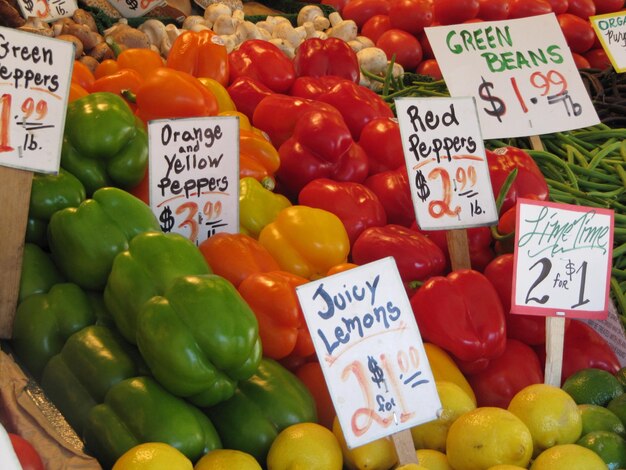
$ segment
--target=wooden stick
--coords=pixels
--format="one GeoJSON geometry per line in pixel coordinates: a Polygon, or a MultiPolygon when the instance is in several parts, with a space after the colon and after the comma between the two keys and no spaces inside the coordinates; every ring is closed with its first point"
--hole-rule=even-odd
{"type": "Polygon", "coordinates": [[[391,435],[398,458],[398,466],[412,463],[419,464],[410,430],[407,429],[391,435]]]}
{"type": "Polygon", "coordinates": [[[0,259],[0,338],[9,339],[12,335],[13,322],[18,299],[24,243],[32,182],[33,172],[29,171],[0,166],[0,206],[5,215],[4,220],[0,225],[0,238],[1,242],[0,259]]]}
{"type": "Polygon", "coordinates": [[[471,262],[469,252],[467,233],[467,229],[454,229],[452,230],[446,230],[446,236],[448,249],[451,262],[451,267],[453,271],[460,269],[471,269],[471,262]]]}
{"type": "Polygon", "coordinates": [[[565,316],[556,316],[554,317],[546,317],[546,362],[544,376],[544,383],[558,387],[561,387],[562,364],[564,345],[565,316]]]}

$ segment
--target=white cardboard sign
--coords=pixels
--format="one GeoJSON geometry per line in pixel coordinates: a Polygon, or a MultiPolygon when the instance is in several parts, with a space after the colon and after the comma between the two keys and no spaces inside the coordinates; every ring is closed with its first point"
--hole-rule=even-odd
{"type": "Polygon", "coordinates": [[[564,316],[573,318],[606,319],[608,312],[611,262],[612,258],[614,214],[612,210],[523,199],[518,199],[516,231],[514,273],[511,309],[512,313],[548,316],[564,316]]]}
{"type": "Polygon", "coordinates": [[[498,215],[491,185],[488,166],[473,97],[459,98],[406,98],[395,100],[405,159],[411,190],[411,194],[418,224],[424,230],[456,229],[497,224],[498,215]]]}
{"type": "Polygon", "coordinates": [[[545,134],[599,124],[599,119],[573,60],[571,53],[554,14],[550,14],[518,19],[425,28],[427,36],[452,96],[475,96],[483,137],[487,139],[545,134]]]}
{"type": "Polygon", "coordinates": [[[27,19],[32,17],[40,19],[46,22],[51,22],[61,18],[71,17],[78,8],[76,0],[17,0],[19,6],[23,17],[27,19]]]}
{"type": "Polygon", "coordinates": [[[158,120],[148,122],[150,205],[164,232],[175,232],[185,236],[198,245],[203,241],[218,232],[238,233],[239,226],[239,119],[234,116],[158,120]]]}
{"type": "Polygon", "coordinates": [[[166,0],[107,0],[115,9],[119,11],[122,16],[126,18],[134,18],[143,16],[150,11],[159,6],[166,4],[166,0]]]}
{"type": "Polygon", "coordinates": [[[352,448],[435,419],[441,407],[434,380],[411,307],[393,257],[389,257],[296,287],[296,291],[348,446],[352,448]]]}
{"type": "Polygon", "coordinates": [[[74,45],[70,42],[41,36],[13,29],[0,27],[0,165],[43,173],[57,173],[60,165],[60,157],[70,83],[74,59],[74,45]]]}
{"type": "Polygon", "coordinates": [[[602,15],[592,16],[589,19],[597,35],[615,70],[619,73],[626,72],[626,11],[620,11],[602,15]]]}

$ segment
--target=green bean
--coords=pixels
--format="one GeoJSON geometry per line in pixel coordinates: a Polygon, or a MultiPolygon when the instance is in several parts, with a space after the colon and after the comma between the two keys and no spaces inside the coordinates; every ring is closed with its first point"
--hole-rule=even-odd
{"type": "Polygon", "coordinates": [[[615,150],[620,147],[621,143],[617,142],[604,148],[595,155],[594,156],[588,166],[588,168],[592,169],[596,167],[602,158],[604,158],[615,150]]]}

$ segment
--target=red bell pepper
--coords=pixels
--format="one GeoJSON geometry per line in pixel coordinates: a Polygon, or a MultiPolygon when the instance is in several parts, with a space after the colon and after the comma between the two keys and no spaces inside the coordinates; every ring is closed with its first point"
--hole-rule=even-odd
{"type": "Polygon", "coordinates": [[[352,259],[356,264],[360,265],[389,256],[393,256],[397,265],[400,275],[408,290],[410,290],[410,284],[416,281],[424,281],[430,277],[439,275],[444,272],[446,262],[443,253],[439,247],[425,236],[417,231],[398,225],[389,224],[381,227],[371,227],[363,231],[352,246],[352,259]]]}
{"type": "MultiPolygon", "coordinates": [[[[466,230],[467,234],[470,259],[472,268],[482,272],[484,269],[495,256],[492,246],[493,239],[491,235],[491,231],[489,227],[473,227],[466,230]]],[[[421,232],[428,237],[440,247],[449,261],[449,255],[446,230],[430,230],[421,232]]],[[[420,230],[416,223],[413,228],[420,230]]]]}
{"type": "Polygon", "coordinates": [[[304,40],[297,48],[293,62],[297,77],[304,76],[318,77],[326,75],[330,75],[344,78],[356,83],[359,83],[360,73],[360,68],[356,54],[346,41],[333,37],[328,37],[327,39],[311,38],[304,40]]]}
{"type": "Polygon", "coordinates": [[[362,129],[358,142],[364,149],[368,156],[371,175],[390,170],[395,170],[405,165],[400,129],[397,120],[387,117],[371,119],[362,129]]]}
{"type": "Polygon", "coordinates": [[[394,170],[390,170],[375,174],[369,177],[365,180],[364,184],[376,194],[385,209],[388,223],[410,227],[415,221],[415,213],[411,195],[407,172],[404,166],[394,170]]]}
{"type": "Polygon", "coordinates": [[[540,200],[547,200],[549,194],[549,190],[544,177],[532,157],[527,152],[511,146],[499,148],[493,151],[487,150],[486,153],[490,176],[494,197],[498,197],[499,192],[510,172],[517,168],[518,173],[510,189],[504,199],[500,213],[504,213],[510,208],[514,206],[518,197],[527,198],[531,197],[540,200]]]}
{"type": "Polygon", "coordinates": [[[490,361],[500,356],[504,351],[506,343],[506,335],[505,318],[501,302],[493,285],[484,275],[477,271],[468,269],[454,271],[445,277],[440,276],[432,277],[423,284],[411,298],[411,304],[423,338],[443,348],[454,357],[461,370],[465,373],[476,373],[487,368],[490,361]]]}
{"type": "Polygon", "coordinates": [[[328,178],[339,181],[363,182],[368,175],[367,156],[360,146],[353,141],[350,132],[340,115],[323,110],[314,110],[301,115],[295,126],[292,137],[285,141],[279,148],[280,166],[276,174],[277,181],[282,191],[287,197],[296,198],[301,189],[309,182],[318,178],[328,178]]]}
{"type": "MultiPolygon", "coordinates": [[[[320,82],[320,90],[323,90],[324,86],[330,84],[330,88],[316,97],[320,101],[330,104],[340,111],[355,140],[359,139],[363,127],[371,120],[384,117],[390,118],[394,117],[392,110],[380,96],[371,90],[358,84],[346,79],[336,78],[335,82],[327,80],[320,82]]],[[[310,81],[319,80],[312,77],[302,77],[298,80],[305,78],[310,81]]],[[[292,95],[296,91],[292,88],[292,95]]]]}
{"type": "Polygon", "coordinates": [[[204,77],[214,79],[224,86],[228,85],[229,75],[229,59],[227,50],[220,38],[210,28],[199,31],[186,30],[175,39],[167,57],[167,66],[190,74],[198,78],[204,77]]]}
{"type": "Polygon", "coordinates": [[[336,84],[343,79],[339,77],[330,75],[318,76],[320,77],[308,76],[301,76],[296,78],[291,87],[289,94],[292,96],[314,100],[331,89],[336,84]]]}
{"type": "Polygon", "coordinates": [[[249,76],[261,82],[274,92],[281,93],[287,93],[296,77],[293,62],[275,45],[268,41],[257,39],[245,41],[236,49],[229,54],[230,83],[242,76],[249,76]]]}
{"type": "Polygon", "coordinates": [[[507,339],[504,354],[490,361],[486,369],[467,377],[477,399],[477,407],[489,406],[507,408],[510,401],[517,392],[529,385],[543,382],[544,378],[542,366],[538,357],[534,350],[529,346],[520,341],[513,339],[507,339]]]}
{"type": "MultiPolygon", "coordinates": [[[[566,378],[579,371],[586,368],[597,368],[602,369],[614,374],[621,368],[620,363],[614,351],[604,338],[590,326],[582,321],[572,318],[569,327],[565,330],[561,383],[565,381],[566,378]]],[[[535,349],[543,366],[546,358],[545,347],[536,345],[535,349]]]]}
{"type": "Polygon", "coordinates": [[[295,291],[297,286],[307,283],[308,279],[289,272],[278,270],[264,273],[258,272],[252,274],[242,281],[238,288],[240,294],[252,309],[259,323],[259,334],[263,347],[263,355],[277,360],[284,359],[289,356],[302,357],[307,357],[315,354],[315,349],[295,291]]]}
{"type": "Polygon", "coordinates": [[[161,67],[154,70],[146,77],[136,93],[137,116],[145,122],[157,119],[169,119],[186,117],[213,116],[217,115],[219,110],[218,101],[211,91],[196,78],[184,72],[165,67],[161,67]]]}
{"type": "Polygon", "coordinates": [[[227,90],[238,111],[246,115],[250,121],[252,121],[254,112],[257,106],[263,98],[274,93],[274,92],[261,82],[251,77],[245,76],[241,76],[236,79],[228,86],[227,90]]]}
{"type": "Polygon", "coordinates": [[[325,103],[314,100],[295,97],[276,93],[265,97],[259,102],[254,111],[252,122],[255,127],[265,132],[269,137],[274,146],[278,148],[288,139],[292,136],[297,123],[305,113],[316,110],[322,110],[340,117],[342,116],[337,109],[325,103]]]}
{"type": "MultiPolygon", "coordinates": [[[[505,314],[507,329],[507,337],[521,341],[530,346],[543,345],[546,340],[546,319],[542,316],[517,314],[510,313],[514,263],[514,254],[504,254],[493,259],[486,267],[483,274],[489,279],[495,288],[501,301],[505,314]]],[[[570,319],[566,319],[566,329],[568,328],[570,319]]]]}
{"type": "Polygon", "coordinates": [[[316,361],[311,361],[300,365],[295,371],[295,375],[303,382],[315,400],[317,413],[318,423],[331,430],[336,413],[320,364],[316,361]]]}
{"type": "Polygon", "coordinates": [[[319,178],[308,183],[303,187],[298,196],[298,204],[324,209],[337,215],[346,229],[351,245],[366,228],[386,225],[386,215],[383,207],[375,194],[369,189],[360,183],[335,181],[325,178],[319,178]]]}

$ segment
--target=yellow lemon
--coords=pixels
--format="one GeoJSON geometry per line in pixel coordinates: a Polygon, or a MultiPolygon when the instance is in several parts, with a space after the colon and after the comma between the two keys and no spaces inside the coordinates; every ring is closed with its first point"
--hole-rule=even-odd
{"type": "Polygon", "coordinates": [[[453,470],[451,466],[449,465],[447,457],[444,453],[436,450],[430,449],[418,449],[416,452],[417,457],[420,465],[430,470],[453,470]]]}
{"type": "Polygon", "coordinates": [[[241,470],[262,470],[262,468],[253,456],[247,453],[238,450],[226,449],[218,449],[210,452],[202,457],[194,466],[194,470],[230,470],[234,469],[241,470]]]}
{"type": "Polygon", "coordinates": [[[542,452],[534,461],[529,470],[572,470],[576,469],[593,470],[607,470],[607,466],[601,458],[593,451],[584,447],[574,444],[563,444],[554,446],[542,452]]]}
{"type": "Polygon", "coordinates": [[[402,465],[398,467],[397,466],[395,470],[429,470],[428,468],[418,464],[412,463],[408,464],[402,465]]]}
{"type": "Polygon", "coordinates": [[[345,438],[337,417],[335,417],[332,428],[333,433],[337,438],[340,444],[345,464],[348,469],[353,470],[387,470],[393,467],[397,461],[397,457],[393,443],[390,438],[381,438],[364,445],[348,449],[345,438]]]}
{"type": "Polygon", "coordinates": [[[516,465],[500,464],[488,468],[487,470],[526,470],[526,467],[521,467],[516,465]]]}
{"type": "Polygon", "coordinates": [[[512,413],[502,408],[490,407],[479,407],[460,416],[450,427],[446,444],[448,461],[455,470],[482,470],[498,464],[511,464],[526,467],[531,459],[533,447],[531,434],[526,425],[512,413]]]}
{"type": "Polygon", "coordinates": [[[575,443],[581,437],[582,427],[582,419],[580,410],[572,397],[567,393],[558,387],[545,384],[533,384],[522,389],[513,397],[507,409],[514,414],[526,424],[533,438],[534,456],[538,455],[542,451],[555,445],[575,443]]]}
{"type": "Polygon", "coordinates": [[[436,381],[436,386],[439,397],[442,404],[442,411],[440,417],[436,420],[411,428],[411,433],[416,449],[432,449],[444,452],[446,451],[446,440],[449,428],[456,419],[463,414],[476,408],[475,403],[469,395],[457,384],[449,381],[436,381]]]}
{"type": "Polygon", "coordinates": [[[268,470],[341,470],[343,463],[341,447],[335,435],[327,428],[316,423],[306,423],[293,424],[280,432],[273,442],[268,452],[267,461],[268,470]]]}
{"type": "Polygon", "coordinates": [[[155,442],[143,443],[133,447],[123,454],[116,462],[113,467],[113,470],[193,470],[193,464],[184,454],[174,447],[168,444],[155,442]]]}

